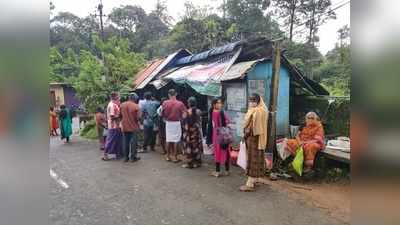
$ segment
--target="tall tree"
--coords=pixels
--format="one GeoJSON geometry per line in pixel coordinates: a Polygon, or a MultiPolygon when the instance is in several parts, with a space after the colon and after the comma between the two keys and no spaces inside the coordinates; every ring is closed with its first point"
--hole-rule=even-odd
{"type": "Polygon", "coordinates": [[[92,32],[95,32],[98,27],[95,21],[88,17],[83,19],[71,13],[67,12],[61,12],[52,18],[50,22],[50,45],[55,46],[59,49],[61,54],[64,54],[69,48],[73,49],[75,53],[79,53],[83,49],[91,49],[91,36],[92,32]]]}
{"type": "Polygon", "coordinates": [[[343,63],[344,63],[347,51],[346,52],[348,44],[347,42],[350,37],[350,29],[348,25],[346,25],[344,26],[338,30],[338,38],[339,42],[340,43],[336,44],[340,46],[338,48],[340,52],[340,62],[343,63]]]}
{"type": "Polygon", "coordinates": [[[197,52],[207,49],[206,44],[204,41],[204,34],[206,33],[206,29],[202,21],[194,19],[188,18],[177,23],[174,27],[170,34],[169,39],[173,47],[173,49],[186,48],[193,52],[197,52]]]}
{"type": "Polygon", "coordinates": [[[289,40],[292,41],[293,39],[293,30],[295,25],[300,25],[302,20],[301,19],[305,0],[274,0],[274,6],[276,9],[276,13],[282,18],[284,18],[284,24],[289,30],[289,40]]]}
{"type": "Polygon", "coordinates": [[[350,50],[350,43],[345,43],[350,34],[349,28],[347,25],[338,30],[338,39],[334,49],[330,51],[325,55],[323,63],[315,70],[317,76],[321,78],[321,83],[330,91],[331,95],[340,96],[349,96],[350,92],[351,73],[350,50]]]}
{"type": "Polygon", "coordinates": [[[330,19],[336,19],[336,13],[332,10],[330,9],[331,5],[332,5],[331,0],[307,0],[303,8],[303,12],[306,22],[305,24],[309,31],[308,38],[308,42],[313,45],[315,41],[319,40],[318,39],[316,35],[320,26],[327,22],[330,19]]]}
{"type": "Polygon", "coordinates": [[[62,73],[63,61],[63,57],[55,47],[50,47],[49,54],[49,81],[52,82],[63,82],[64,80],[64,78],[61,73],[62,73]]]}
{"type": "Polygon", "coordinates": [[[289,41],[284,43],[285,52],[285,56],[287,56],[290,61],[298,67],[301,71],[305,72],[305,75],[311,78],[312,76],[312,66],[318,66],[321,61],[323,60],[323,56],[322,55],[316,47],[307,43],[298,43],[289,41]],[[311,63],[309,59],[314,59],[311,63]]]}
{"type": "Polygon", "coordinates": [[[267,36],[271,38],[280,33],[279,28],[276,22],[271,19],[270,15],[265,15],[265,10],[270,6],[270,0],[227,0],[226,3],[227,19],[229,19],[231,23],[235,23],[240,34],[241,38],[250,38],[256,36],[267,36]]]}
{"type": "Polygon", "coordinates": [[[79,60],[77,55],[72,49],[68,49],[65,55],[63,55],[58,51],[56,47],[51,47],[49,53],[49,63],[50,81],[63,82],[66,80],[79,74],[79,60]]]}
{"type": "Polygon", "coordinates": [[[123,6],[116,8],[114,8],[110,14],[108,16],[109,20],[117,26],[117,27],[125,32],[133,33],[134,32],[142,25],[146,16],[146,12],[139,6],[125,5],[127,6],[123,6]]]}
{"type": "Polygon", "coordinates": [[[77,91],[77,95],[81,100],[87,109],[92,112],[100,105],[104,105],[108,95],[111,91],[119,91],[124,95],[128,94],[131,87],[133,76],[135,74],[143,67],[145,62],[143,56],[134,52],[130,52],[129,47],[128,40],[114,37],[104,42],[97,36],[94,36],[94,41],[96,46],[104,55],[105,61],[92,54],[92,53],[83,49],[80,53],[80,70],[78,75],[70,78],[68,81],[75,89],[77,91]],[[106,80],[102,79],[105,74],[107,74],[106,80]]]}
{"type": "Polygon", "coordinates": [[[337,31],[338,35],[338,36],[340,47],[344,47],[345,44],[346,46],[346,41],[349,39],[350,35],[350,29],[348,25],[346,25],[344,26],[337,31]]]}
{"type": "Polygon", "coordinates": [[[169,15],[166,3],[166,0],[157,0],[155,7],[155,9],[149,14],[152,14],[160,19],[165,25],[170,26],[171,26],[173,21],[173,17],[169,15]]]}
{"type": "Polygon", "coordinates": [[[50,2],[50,6],[49,4],[50,8],[50,14],[52,14],[52,12],[55,8],[55,6],[53,2],[51,0],[50,2]]]}
{"type": "Polygon", "coordinates": [[[199,20],[203,19],[212,14],[212,7],[208,6],[209,5],[203,6],[202,7],[197,5],[196,5],[189,0],[186,0],[184,3],[184,13],[181,17],[181,20],[190,19],[194,19],[199,20]]]}
{"type": "Polygon", "coordinates": [[[135,38],[136,42],[141,43],[141,46],[137,46],[142,52],[146,53],[148,59],[152,58],[156,55],[157,55],[156,51],[158,51],[152,45],[163,38],[168,34],[169,30],[168,26],[154,13],[152,11],[146,18],[143,25],[137,31],[135,35],[135,38]]]}

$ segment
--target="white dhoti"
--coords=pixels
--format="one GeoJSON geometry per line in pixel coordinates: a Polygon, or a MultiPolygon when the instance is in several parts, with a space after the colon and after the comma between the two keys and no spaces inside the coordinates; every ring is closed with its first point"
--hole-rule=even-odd
{"type": "Polygon", "coordinates": [[[177,143],[181,141],[182,132],[181,123],[180,121],[166,121],[166,142],[173,143],[177,143]]]}

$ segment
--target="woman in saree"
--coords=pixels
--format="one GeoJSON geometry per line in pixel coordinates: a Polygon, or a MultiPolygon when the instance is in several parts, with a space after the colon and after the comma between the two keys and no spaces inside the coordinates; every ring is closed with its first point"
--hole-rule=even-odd
{"type": "Polygon", "coordinates": [[[304,157],[305,173],[309,172],[312,168],[314,164],[315,157],[318,151],[322,150],[325,146],[324,139],[324,130],[322,124],[319,119],[318,115],[314,112],[307,113],[305,118],[306,124],[304,128],[298,133],[295,139],[289,139],[287,142],[286,149],[293,155],[295,155],[297,150],[300,146],[303,148],[304,153],[304,157]]]}
{"type": "Polygon", "coordinates": [[[203,152],[202,138],[201,125],[201,115],[200,117],[201,112],[196,106],[196,100],[193,96],[188,99],[188,104],[189,108],[186,117],[183,122],[183,142],[184,156],[186,154],[187,162],[181,166],[184,168],[196,168],[201,166],[201,156],[203,152]]]}
{"type": "Polygon", "coordinates": [[[249,107],[247,112],[245,116],[243,127],[244,127],[244,137],[246,145],[247,163],[246,174],[248,178],[246,184],[240,187],[240,191],[254,191],[257,183],[267,184],[267,180],[264,178],[266,170],[266,164],[264,154],[266,148],[267,140],[267,133],[268,111],[266,106],[262,98],[257,94],[252,94],[249,99],[249,107]]]}
{"type": "Polygon", "coordinates": [[[54,109],[54,107],[50,107],[49,115],[50,129],[50,136],[58,136],[57,130],[59,127],[59,125],[57,119],[57,114],[54,109]]]}
{"type": "Polygon", "coordinates": [[[64,140],[64,138],[66,143],[68,143],[70,141],[70,137],[72,134],[72,128],[71,123],[72,125],[72,119],[70,110],[64,105],[61,105],[60,108],[59,116],[61,135],[61,140],[64,140]]]}

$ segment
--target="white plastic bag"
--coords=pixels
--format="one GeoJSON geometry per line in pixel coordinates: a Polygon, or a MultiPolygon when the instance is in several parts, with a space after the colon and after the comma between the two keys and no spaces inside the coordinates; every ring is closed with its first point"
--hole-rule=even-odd
{"type": "Polygon", "coordinates": [[[247,158],[246,145],[242,140],[240,143],[240,149],[238,155],[237,161],[237,165],[238,165],[245,170],[247,169],[247,158]]]}
{"type": "Polygon", "coordinates": [[[287,141],[286,137],[282,142],[278,143],[277,144],[277,150],[281,159],[284,160],[288,157],[289,157],[291,153],[286,149],[287,141]]]}
{"type": "Polygon", "coordinates": [[[203,139],[203,154],[206,155],[213,155],[213,148],[212,146],[208,146],[206,143],[206,141],[207,140],[203,139]]]}

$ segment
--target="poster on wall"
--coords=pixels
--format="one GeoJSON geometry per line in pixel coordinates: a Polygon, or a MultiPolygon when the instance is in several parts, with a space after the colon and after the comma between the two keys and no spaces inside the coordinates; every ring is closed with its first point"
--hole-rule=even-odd
{"type": "Polygon", "coordinates": [[[234,132],[234,144],[238,144],[243,136],[243,130],[242,126],[245,114],[245,113],[233,111],[228,111],[230,110],[226,111],[230,120],[230,126],[234,132]]]}
{"type": "Polygon", "coordinates": [[[266,93],[265,92],[265,84],[264,80],[249,80],[248,82],[248,86],[249,94],[256,93],[260,95],[263,99],[264,101],[266,100],[265,97],[266,93]]]}
{"type": "Polygon", "coordinates": [[[243,83],[236,83],[234,84],[228,84],[226,88],[226,105],[228,110],[237,111],[245,111],[246,109],[246,93],[245,84],[243,83]]]}

